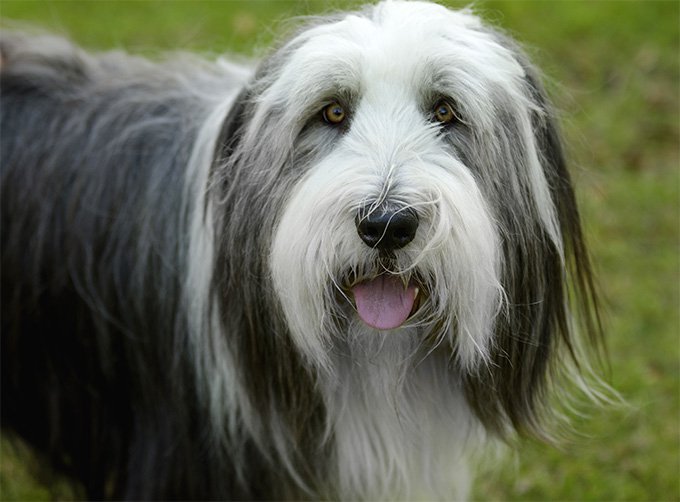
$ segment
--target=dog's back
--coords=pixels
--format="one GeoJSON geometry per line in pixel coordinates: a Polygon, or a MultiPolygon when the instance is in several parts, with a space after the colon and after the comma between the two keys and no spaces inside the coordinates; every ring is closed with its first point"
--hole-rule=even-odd
{"type": "Polygon", "coordinates": [[[181,73],[177,62],[171,68],[117,53],[91,57],[58,37],[3,35],[1,87],[2,311],[2,422],[48,455],[54,463],[85,482],[89,497],[103,498],[102,487],[125,485],[110,475],[128,479],[126,491],[112,496],[141,497],[164,494],[148,485],[191,488],[191,473],[185,468],[199,460],[148,462],[148,456],[166,455],[175,448],[194,452],[192,446],[176,445],[178,435],[162,417],[171,416],[183,426],[194,418],[183,397],[193,392],[185,383],[175,388],[165,369],[179,360],[173,353],[172,334],[187,328],[179,306],[186,238],[185,175],[198,130],[208,111],[209,95],[201,95],[201,86],[218,79],[225,93],[235,86],[225,74],[192,71],[191,61],[181,73]],[[151,380],[159,392],[151,396],[145,390],[151,380]],[[134,486],[135,479],[144,479],[144,489],[134,486]],[[160,471],[146,472],[149,465],[159,466],[160,471]]]}

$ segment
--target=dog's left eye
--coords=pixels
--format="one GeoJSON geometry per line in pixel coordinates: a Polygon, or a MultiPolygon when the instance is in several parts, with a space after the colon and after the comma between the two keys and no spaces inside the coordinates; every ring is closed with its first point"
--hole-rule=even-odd
{"type": "Polygon", "coordinates": [[[343,107],[338,102],[334,102],[323,108],[322,115],[325,122],[331,125],[339,125],[344,121],[346,117],[346,113],[343,107]]]}
{"type": "Polygon", "coordinates": [[[442,124],[450,124],[459,120],[458,116],[454,107],[449,101],[445,100],[439,100],[433,109],[433,119],[442,124]]]}

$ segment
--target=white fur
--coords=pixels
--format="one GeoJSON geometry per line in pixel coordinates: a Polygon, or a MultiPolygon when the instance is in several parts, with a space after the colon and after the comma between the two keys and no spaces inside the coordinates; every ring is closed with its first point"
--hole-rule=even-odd
{"type": "MultiPolygon", "coordinates": [[[[323,84],[330,79],[336,86],[353,90],[362,96],[347,133],[334,143],[330,152],[317,159],[289,197],[272,243],[270,269],[294,341],[309,362],[319,368],[330,417],[328,435],[336,440],[337,482],[347,497],[465,497],[469,483],[466,479],[466,440],[477,437],[475,425],[455,378],[449,373],[449,355],[437,353],[438,344],[454,349],[458,365],[474,373],[487,361],[495,317],[503,307],[503,293],[500,283],[499,232],[474,178],[421,110],[422,96],[434,85],[447,85],[447,94],[456,96],[479,129],[491,134],[495,114],[488,106],[490,78],[507,90],[528,128],[528,103],[520,87],[524,73],[512,56],[483,33],[474,30],[479,20],[464,12],[455,13],[435,5],[386,2],[374,21],[353,17],[302,33],[303,42],[263,96],[255,122],[266,120],[266,110],[278,103],[288,110],[290,123],[318,97],[314,93],[329,93],[323,84]],[[415,240],[397,254],[396,274],[437,278],[429,292],[430,309],[400,328],[384,334],[366,327],[350,312],[350,333],[336,333],[328,309],[346,285],[338,283],[346,270],[368,275],[380,272],[369,268],[376,253],[359,240],[353,218],[366,202],[376,205],[385,200],[418,210],[421,222],[415,240]],[[420,364],[417,341],[434,320],[445,321],[439,338],[432,343],[428,364],[420,364]]],[[[560,240],[545,180],[537,160],[526,168],[539,213],[553,240],[560,240]]],[[[529,128],[524,133],[528,142],[533,142],[529,128]]]]}

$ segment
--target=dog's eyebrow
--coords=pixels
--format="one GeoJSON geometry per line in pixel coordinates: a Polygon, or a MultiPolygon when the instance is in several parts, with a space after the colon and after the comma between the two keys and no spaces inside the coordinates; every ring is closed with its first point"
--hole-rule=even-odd
{"type": "Polygon", "coordinates": [[[311,80],[306,79],[302,80],[295,79],[292,86],[288,88],[288,100],[304,113],[316,109],[331,100],[341,100],[346,107],[355,104],[361,94],[361,78],[355,67],[345,60],[337,59],[312,60],[306,57],[302,62],[306,72],[315,74],[315,78],[311,80]],[[311,86],[310,82],[315,82],[311,86]]]}

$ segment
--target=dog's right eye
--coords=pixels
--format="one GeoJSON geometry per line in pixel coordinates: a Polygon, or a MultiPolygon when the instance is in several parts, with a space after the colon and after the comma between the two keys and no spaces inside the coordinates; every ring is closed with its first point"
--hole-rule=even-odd
{"type": "Polygon", "coordinates": [[[434,108],[432,112],[434,120],[439,123],[445,125],[461,121],[454,106],[447,100],[441,99],[443,100],[438,101],[434,108]]]}
{"type": "Polygon", "coordinates": [[[325,122],[331,125],[339,125],[344,121],[346,117],[346,113],[343,107],[338,102],[334,102],[324,107],[322,112],[322,116],[325,122]]]}

